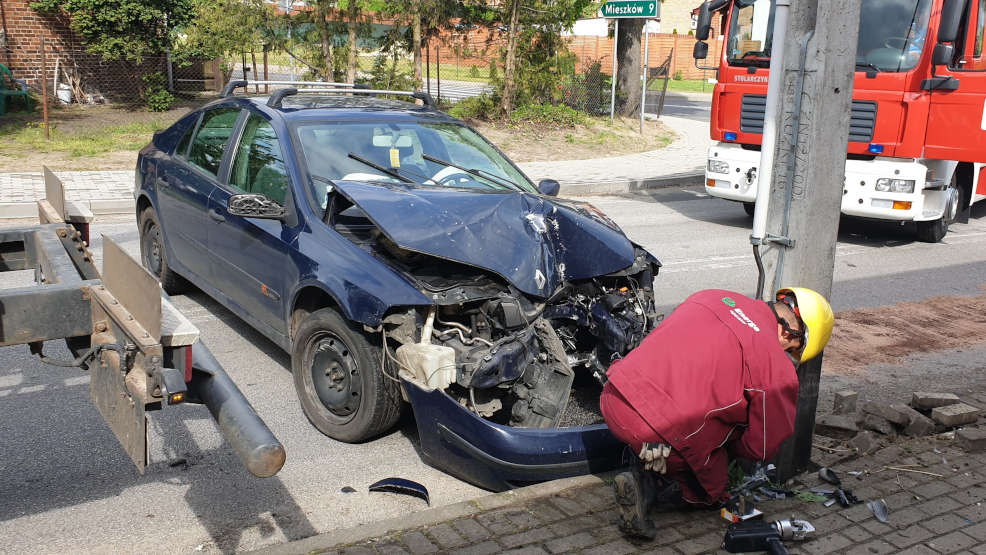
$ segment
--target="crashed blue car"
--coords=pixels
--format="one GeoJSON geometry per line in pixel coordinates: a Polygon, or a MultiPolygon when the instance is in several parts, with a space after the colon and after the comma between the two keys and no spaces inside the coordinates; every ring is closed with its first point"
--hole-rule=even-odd
{"type": "Polygon", "coordinates": [[[158,133],[138,157],[135,192],[142,262],[171,294],[194,284],[290,353],[298,399],[309,421],[327,436],[350,443],[367,440],[391,430],[409,403],[415,415],[422,455],[431,465],[492,491],[609,468],[618,464],[622,451],[598,416],[598,397],[608,364],[634,348],[657,323],[652,284],[661,264],[650,254],[630,241],[610,219],[589,204],[557,199],[558,183],[547,180],[535,185],[495,147],[467,125],[438,111],[425,93],[406,93],[410,98],[361,89],[281,89],[264,98],[236,97],[234,81],[224,95],[158,133]]]}

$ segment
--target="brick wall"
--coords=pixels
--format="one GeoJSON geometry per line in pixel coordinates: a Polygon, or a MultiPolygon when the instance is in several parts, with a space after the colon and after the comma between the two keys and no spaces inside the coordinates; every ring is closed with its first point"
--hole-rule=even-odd
{"type": "Polygon", "coordinates": [[[24,79],[32,90],[40,93],[42,72],[41,39],[45,38],[47,72],[46,76],[49,94],[54,94],[53,88],[56,60],[64,71],[60,72],[59,81],[63,83],[70,73],[78,77],[83,92],[90,98],[101,98],[108,101],[131,102],[137,99],[141,85],[139,77],[149,71],[167,71],[164,57],[146,59],[139,66],[125,61],[105,62],[100,56],[87,53],[81,37],[72,31],[68,17],[43,15],[36,12],[30,7],[31,0],[0,0],[0,24],[6,38],[5,44],[0,44],[0,61],[10,69],[16,79],[24,79]]]}

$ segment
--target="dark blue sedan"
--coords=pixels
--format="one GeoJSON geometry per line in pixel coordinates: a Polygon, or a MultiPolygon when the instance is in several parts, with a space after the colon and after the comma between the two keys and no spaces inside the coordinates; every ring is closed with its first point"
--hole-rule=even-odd
{"type": "Polygon", "coordinates": [[[290,353],[297,394],[307,418],[324,434],[347,443],[366,440],[392,429],[408,401],[414,409],[423,456],[434,465],[492,490],[610,467],[620,455],[615,442],[598,418],[598,393],[610,363],[635,347],[656,324],[652,286],[660,264],[590,204],[556,199],[557,182],[532,183],[510,160],[469,126],[436,110],[427,96],[416,92],[417,104],[363,89],[278,90],[268,98],[235,97],[230,86],[226,95],[179,120],[139,153],[136,194],[142,261],[170,293],[192,284],[204,291],[290,353]]]}

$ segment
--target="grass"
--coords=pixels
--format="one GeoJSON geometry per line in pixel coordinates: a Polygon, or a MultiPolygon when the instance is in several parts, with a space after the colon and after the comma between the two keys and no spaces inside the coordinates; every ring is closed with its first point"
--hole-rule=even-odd
{"type": "MultiPolygon", "coordinates": [[[[676,80],[672,79],[668,81],[668,90],[678,92],[706,92],[711,94],[714,87],[714,83],[709,83],[705,80],[676,80]]],[[[660,91],[663,87],[663,79],[656,79],[649,82],[648,91],[660,91]]]]}
{"type": "Polygon", "coordinates": [[[55,152],[66,153],[70,158],[90,157],[117,151],[135,151],[146,145],[154,132],[165,128],[171,123],[163,120],[141,121],[102,127],[63,131],[53,124],[50,130],[50,139],[46,139],[43,124],[36,122],[0,124],[0,144],[7,155],[17,151],[43,152],[48,153],[55,152]]]}

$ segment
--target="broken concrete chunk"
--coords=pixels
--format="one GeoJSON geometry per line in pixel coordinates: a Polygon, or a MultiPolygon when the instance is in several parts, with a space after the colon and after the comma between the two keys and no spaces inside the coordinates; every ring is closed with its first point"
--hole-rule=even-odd
{"type": "Polygon", "coordinates": [[[863,403],[861,408],[863,412],[881,417],[891,422],[902,426],[907,424],[907,417],[901,414],[886,404],[869,401],[863,403]]]}
{"type": "Polygon", "coordinates": [[[858,434],[852,439],[849,442],[850,447],[854,448],[859,454],[864,455],[869,454],[879,449],[880,445],[878,437],[869,431],[863,431],[858,434]]]}
{"type": "Polygon", "coordinates": [[[843,415],[830,415],[821,415],[816,419],[815,426],[815,433],[820,435],[837,439],[849,439],[856,435],[858,428],[851,417],[843,415]]]}
{"type": "Polygon", "coordinates": [[[896,433],[891,422],[879,416],[872,414],[864,414],[863,417],[859,423],[859,427],[865,430],[869,430],[878,432],[884,435],[890,435],[896,433]]]}
{"type": "Polygon", "coordinates": [[[903,428],[904,434],[915,437],[929,435],[933,433],[935,426],[934,422],[929,418],[916,410],[906,405],[900,404],[891,404],[890,407],[907,417],[907,423],[903,428]]]}
{"type": "Polygon", "coordinates": [[[949,427],[954,427],[972,423],[977,420],[980,412],[978,408],[962,403],[937,407],[932,410],[932,419],[940,424],[949,427]]]}
{"type": "Polygon", "coordinates": [[[956,404],[961,402],[959,398],[955,394],[947,393],[923,392],[914,392],[912,395],[911,406],[920,410],[930,410],[938,407],[956,404]]]}
{"type": "Polygon", "coordinates": [[[965,428],[957,431],[955,435],[956,442],[959,447],[970,453],[977,453],[986,451],[986,430],[971,428],[965,428]]]}
{"type": "Polygon", "coordinates": [[[833,413],[837,415],[846,415],[856,412],[858,393],[853,391],[846,390],[836,392],[834,399],[833,413]]]}

